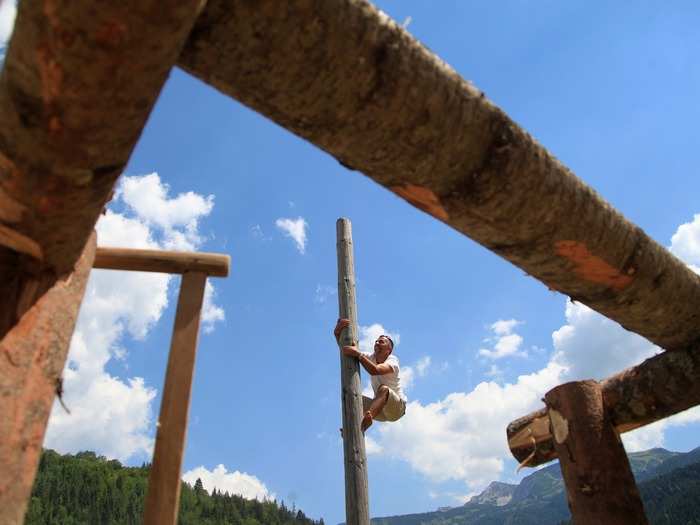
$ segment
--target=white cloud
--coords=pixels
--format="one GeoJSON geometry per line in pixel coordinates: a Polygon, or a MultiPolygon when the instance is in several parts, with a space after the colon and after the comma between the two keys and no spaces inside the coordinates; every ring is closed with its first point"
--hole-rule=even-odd
{"type": "Polygon", "coordinates": [[[201,319],[204,333],[210,333],[214,330],[216,322],[221,322],[225,320],[225,312],[223,308],[215,304],[214,299],[216,295],[216,291],[214,286],[208,279],[205,286],[205,291],[202,309],[202,315],[201,319]]]}
{"type": "Polygon", "coordinates": [[[498,320],[491,325],[490,329],[496,337],[488,337],[485,342],[494,342],[492,349],[480,348],[478,354],[489,359],[501,359],[510,356],[526,356],[526,351],[519,351],[524,338],[512,331],[518,325],[523,323],[514,319],[508,320],[498,320]]]}
{"type": "MultiPolygon", "coordinates": [[[[12,33],[15,21],[17,8],[14,0],[2,0],[0,3],[0,48],[4,48],[6,45],[12,33]]],[[[0,59],[4,53],[0,50],[0,59]]]]}
{"type": "Polygon", "coordinates": [[[307,237],[306,231],[308,224],[303,217],[299,217],[296,219],[282,218],[278,218],[275,223],[277,227],[285,233],[289,237],[293,239],[299,252],[303,255],[305,252],[307,237]]]}
{"type": "Polygon", "coordinates": [[[677,256],[686,262],[696,273],[700,273],[700,214],[695,214],[692,222],[682,224],[672,236],[670,250],[677,256]]]}
{"type": "Polygon", "coordinates": [[[377,455],[383,452],[383,448],[373,439],[369,435],[365,435],[365,449],[367,455],[377,455]]]}
{"type": "Polygon", "coordinates": [[[329,298],[333,296],[337,295],[337,290],[335,286],[317,284],[314,299],[315,304],[322,304],[326,303],[329,298]]]}
{"type": "Polygon", "coordinates": [[[374,349],[374,344],[377,338],[382,335],[388,335],[398,348],[400,341],[400,334],[397,332],[391,332],[387,330],[379,323],[375,323],[367,326],[359,326],[359,347],[362,352],[369,353],[373,353],[374,349]]]}
{"type": "MultiPolygon", "coordinates": [[[[139,377],[117,378],[105,370],[111,359],[125,360],[128,353],[124,345],[125,338],[144,339],[168,306],[168,287],[173,279],[167,274],[95,270],[91,274],[72,341],[64,374],[64,401],[72,413],[68,414],[57,403],[53,406],[44,445],[64,453],[91,449],[101,454],[123,460],[136,456],[150,457],[153,444],[153,401],[157,392],[139,377]]],[[[99,245],[154,249],[162,248],[171,234],[187,228],[202,216],[202,210],[193,210],[189,217],[181,213],[182,222],[172,221],[158,228],[158,221],[144,218],[136,212],[142,209],[138,206],[130,206],[131,216],[108,210],[96,226],[99,245]]],[[[213,288],[204,309],[205,327],[223,318],[223,310],[212,302],[213,288]]],[[[123,183],[133,189],[134,181],[143,181],[143,177],[126,177],[123,183]]],[[[156,188],[157,195],[167,195],[166,188],[156,188]]],[[[142,191],[153,191],[153,184],[140,187],[142,191]]],[[[190,238],[199,237],[196,230],[191,230],[190,238]]],[[[163,206],[170,208],[167,198],[163,206]]],[[[117,198],[127,195],[120,191],[117,198]]]]}
{"type": "Polygon", "coordinates": [[[248,499],[271,500],[275,498],[275,495],[270,493],[267,487],[255,476],[237,471],[229,472],[223,464],[219,464],[213,471],[207,470],[204,466],[200,466],[188,471],[182,475],[182,479],[191,485],[195,485],[197,478],[201,479],[203,486],[210,494],[215,488],[221,492],[227,492],[232,495],[236,494],[248,499]]]}
{"type": "Polygon", "coordinates": [[[400,366],[400,373],[402,391],[407,392],[411,390],[413,386],[416,377],[424,377],[431,363],[431,356],[423,356],[414,366],[400,366]]]}
{"type": "Polygon", "coordinates": [[[120,196],[130,209],[145,223],[162,229],[164,236],[162,244],[165,249],[188,251],[196,248],[204,240],[199,236],[198,227],[198,222],[200,218],[208,215],[214,207],[214,195],[204,197],[193,192],[182,193],[173,198],[168,197],[169,186],[161,181],[158,173],[152,173],[147,175],[124,178],[119,190],[120,196]]]}

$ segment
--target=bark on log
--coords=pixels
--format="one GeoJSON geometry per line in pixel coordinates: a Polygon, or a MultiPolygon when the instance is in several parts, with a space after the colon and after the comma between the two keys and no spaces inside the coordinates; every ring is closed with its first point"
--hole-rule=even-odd
{"type": "Polygon", "coordinates": [[[700,341],[700,278],[606,203],[473,86],[386,16],[364,0],[309,1],[290,0],[281,9],[277,1],[209,0],[178,62],[182,68],[335,156],[346,167],[360,171],[414,205],[484,245],[552,288],[580,301],[666,349],[678,349],[700,341]]]}
{"type": "MultiPolygon", "coordinates": [[[[668,417],[700,404],[700,353],[696,348],[658,354],[636,366],[623,371],[603,381],[602,388],[606,416],[620,433],[626,432],[668,417]]],[[[545,408],[511,422],[507,429],[507,436],[512,454],[520,463],[525,461],[526,466],[536,466],[557,458],[545,408]]]]}
{"type": "MultiPolygon", "coordinates": [[[[362,390],[359,363],[357,359],[346,356],[340,352],[341,378],[342,424],[344,457],[346,520],[347,525],[369,525],[368,476],[364,437],[360,427],[362,412],[362,390]]],[[[340,346],[358,344],[354,262],[351,224],[348,219],[341,218],[336,223],[337,237],[339,317],[351,320],[351,326],[342,332],[338,342],[340,346]]]]}
{"type": "Polygon", "coordinates": [[[74,272],[57,282],[25,313],[20,321],[0,340],[0,522],[4,525],[19,525],[23,523],[41,453],[47,423],[55,397],[61,386],[61,377],[78,313],[94,258],[95,240],[94,235],[87,243],[74,272]]]}
{"type": "Polygon", "coordinates": [[[549,391],[545,396],[550,421],[554,436],[554,446],[558,454],[566,489],[568,502],[574,525],[643,525],[648,523],[637,487],[623,446],[615,429],[605,416],[601,386],[595,381],[590,380],[563,384],[549,391]]]}
{"type": "Polygon", "coordinates": [[[19,3],[15,26],[0,79],[0,223],[14,234],[0,236],[0,241],[9,238],[14,242],[0,242],[0,288],[5,302],[0,310],[0,337],[4,334],[56,279],[72,270],[131,153],[155,101],[203,4],[203,0],[134,1],[96,3],[83,0],[57,0],[50,2],[24,0],[19,3]],[[23,246],[36,246],[40,250],[27,251],[23,246]]]}

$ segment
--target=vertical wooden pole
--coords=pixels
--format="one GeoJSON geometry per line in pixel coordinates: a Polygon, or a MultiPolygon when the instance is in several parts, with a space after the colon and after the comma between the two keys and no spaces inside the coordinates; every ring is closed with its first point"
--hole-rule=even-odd
{"type": "Polygon", "coordinates": [[[73,272],[60,278],[22,315],[18,322],[0,339],[0,523],[4,525],[19,525],[23,523],[41,453],[46,427],[54,400],[61,384],[61,378],[79,310],[95,255],[95,237],[94,232],[87,243],[73,272]]]}
{"type": "Polygon", "coordinates": [[[643,525],[648,523],[626,453],[616,430],[604,414],[602,390],[599,382],[588,380],[567,383],[554,388],[545,395],[555,446],[565,483],[569,507],[575,525],[595,525],[602,524],[625,525],[643,525]]]}
{"type": "MultiPolygon", "coordinates": [[[[362,401],[360,373],[358,360],[340,353],[343,430],[345,484],[346,525],[369,525],[368,478],[364,437],[360,428],[362,409],[362,401]]],[[[357,330],[357,317],[355,295],[355,282],[351,224],[347,218],[339,218],[336,224],[337,235],[339,317],[350,319],[351,323],[349,329],[344,330],[339,339],[340,346],[358,343],[357,330]]]]}
{"type": "Polygon", "coordinates": [[[176,525],[179,505],[181,468],[185,444],[191,389],[202,305],[207,275],[201,272],[188,272],[183,274],[181,284],[162,399],[153,462],[150,473],[145,506],[144,521],[145,525],[176,525]]]}

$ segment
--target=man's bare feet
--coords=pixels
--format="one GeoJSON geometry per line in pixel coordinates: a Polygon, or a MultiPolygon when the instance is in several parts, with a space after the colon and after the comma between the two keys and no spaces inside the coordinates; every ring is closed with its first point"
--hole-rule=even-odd
{"type": "Polygon", "coordinates": [[[363,433],[371,426],[373,422],[373,418],[371,412],[367,411],[364,415],[361,422],[361,430],[363,433]]]}

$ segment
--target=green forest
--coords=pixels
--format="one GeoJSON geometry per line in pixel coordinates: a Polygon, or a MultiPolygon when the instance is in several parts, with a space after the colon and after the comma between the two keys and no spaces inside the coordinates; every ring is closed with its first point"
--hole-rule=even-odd
{"type": "MultiPolygon", "coordinates": [[[[81,452],[75,455],[61,455],[51,450],[45,450],[42,455],[24,525],[132,525],[141,524],[149,469],[148,464],[137,467],[123,467],[119,461],[106,459],[91,452],[81,452]]],[[[193,487],[183,482],[180,500],[179,525],[323,525],[323,520],[317,521],[307,518],[301,510],[286,507],[283,502],[249,500],[237,495],[213,491],[210,495],[203,487],[200,479],[193,487]]]]}

